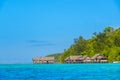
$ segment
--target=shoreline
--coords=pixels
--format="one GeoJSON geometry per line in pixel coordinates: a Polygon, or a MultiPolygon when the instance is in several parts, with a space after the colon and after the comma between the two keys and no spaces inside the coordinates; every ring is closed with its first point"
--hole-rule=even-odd
{"type": "Polygon", "coordinates": [[[71,63],[69,64],[67,63],[59,63],[47,64],[40,64],[28,63],[22,63],[24,64],[20,63],[21,64],[17,63],[19,64],[13,63],[9,63],[11,64],[0,64],[1,65],[51,65],[58,64],[62,65],[63,64],[67,65],[67,64],[69,65],[72,64],[70,65],[76,64],[74,65],[79,64],[120,64],[120,63],[71,63]]]}

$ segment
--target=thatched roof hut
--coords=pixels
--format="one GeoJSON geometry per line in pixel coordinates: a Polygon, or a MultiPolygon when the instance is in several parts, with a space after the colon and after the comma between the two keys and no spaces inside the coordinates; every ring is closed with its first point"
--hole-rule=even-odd
{"type": "Polygon", "coordinates": [[[93,60],[97,59],[98,56],[101,56],[101,54],[96,54],[90,59],[95,59],[93,60]]]}
{"type": "Polygon", "coordinates": [[[75,56],[77,55],[73,56],[70,56],[65,59],[66,60],[73,60],[73,61],[82,59],[82,58],[81,54],[80,56],[75,56]]]}
{"type": "Polygon", "coordinates": [[[101,55],[102,54],[95,54],[92,58],[92,59],[96,59],[101,60],[102,59],[106,59],[106,57],[101,55]]]}
{"type": "Polygon", "coordinates": [[[48,61],[54,61],[54,57],[42,57],[41,60],[48,61]]]}
{"type": "Polygon", "coordinates": [[[77,55],[73,56],[70,56],[65,59],[65,62],[68,63],[98,63],[102,62],[103,63],[107,62],[107,58],[106,57],[101,55],[102,54],[96,54],[91,58],[86,55],[85,56],[79,55],[75,56],[77,55]]]}
{"type": "Polygon", "coordinates": [[[107,62],[107,57],[103,56],[100,54],[95,54],[91,59],[95,62],[107,62]]]}
{"type": "Polygon", "coordinates": [[[70,56],[65,59],[65,62],[68,63],[81,63],[83,60],[82,56],[80,54],[79,56],[75,55],[74,56],[70,56]]]}
{"type": "Polygon", "coordinates": [[[102,59],[106,59],[106,57],[104,56],[98,56],[97,59],[101,60],[102,59]]]}
{"type": "Polygon", "coordinates": [[[54,57],[38,57],[40,58],[35,58],[31,59],[33,60],[33,63],[54,63],[54,59],[55,61],[54,57]]]}

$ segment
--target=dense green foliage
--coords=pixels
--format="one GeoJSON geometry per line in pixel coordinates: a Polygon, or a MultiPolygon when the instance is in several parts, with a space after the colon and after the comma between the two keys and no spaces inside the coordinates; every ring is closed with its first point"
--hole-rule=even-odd
{"type": "Polygon", "coordinates": [[[55,57],[55,62],[59,62],[60,56],[63,54],[59,53],[54,54],[48,55],[46,56],[48,57],[52,57],[50,56],[55,57]]]}
{"type": "Polygon", "coordinates": [[[67,51],[66,49],[62,55],[61,54],[60,61],[63,62],[64,62],[65,58],[71,55],[87,55],[91,57],[96,54],[99,53],[107,57],[109,62],[116,61],[120,61],[120,28],[115,30],[111,27],[106,27],[102,32],[96,33],[97,32],[93,33],[93,37],[92,38],[87,40],[85,39],[81,36],[77,39],[74,39],[74,44],[70,46],[70,47],[67,51]]]}

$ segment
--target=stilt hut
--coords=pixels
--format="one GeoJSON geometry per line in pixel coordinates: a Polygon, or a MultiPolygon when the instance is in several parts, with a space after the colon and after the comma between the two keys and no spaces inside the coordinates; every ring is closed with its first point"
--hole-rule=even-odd
{"type": "Polygon", "coordinates": [[[70,56],[65,59],[65,63],[107,63],[107,57],[103,56],[100,54],[96,54],[91,58],[86,55],[85,56],[79,55],[75,56],[77,55],[73,56],[70,56]]]}
{"type": "Polygon", "coordinates": [[[102,63],[103,61],[103,63],[107,62],[107,58],[106,57],[101,55],[102,54],[96,54],[91,58],[92,60],[92,62],[97,63],[102,63]]]}
{"type": "Polygon", "coordinates": [[[79,56],[70,56],[65,59],[65,63],[82,63],[83,61],[83,59],[81,55],[79,56]]]}
{"type": "Polygon", "coordinates": [[[51,64],[55,63],[55,61],[54,57],[38,57],[40,58],[35,58],[31,59],[33,60],[33,63],[38,64],[51,64]]]}

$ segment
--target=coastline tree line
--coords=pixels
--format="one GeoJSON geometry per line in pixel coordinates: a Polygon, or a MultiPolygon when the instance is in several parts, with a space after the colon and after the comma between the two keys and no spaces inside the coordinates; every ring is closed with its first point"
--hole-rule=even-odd
{"type": "Polygon", "coordinates": [[[120,28],[116,29],[115,29],[112,27],[109,26],[105,28],[102,32],[96,33],[97,32],[93,33],[93,37],[89,39],[85,40],[87,39],[84,39],[81,35],[79,38],[75,39],[74,40],[74,44],[71,45],[70,48],[69,47],[66,51],[65,49],[64,52],[60,55],[59,53],[60,58],[59,56],[58,61],[62,63],[68,56],[73,55],[86,55],[90,57],[91,57],[96,54],[99,53],[107,57],[109,62],[118,61],[120,61],[120,28]]]}

